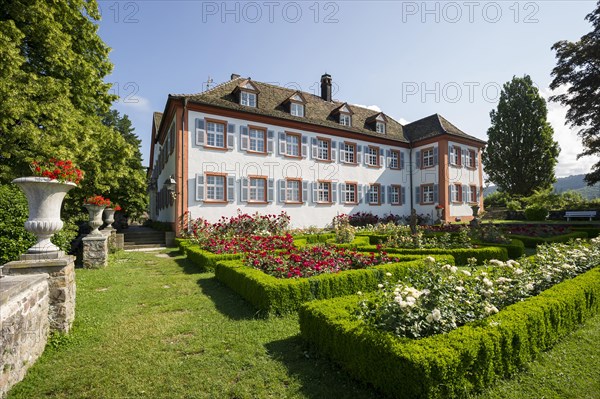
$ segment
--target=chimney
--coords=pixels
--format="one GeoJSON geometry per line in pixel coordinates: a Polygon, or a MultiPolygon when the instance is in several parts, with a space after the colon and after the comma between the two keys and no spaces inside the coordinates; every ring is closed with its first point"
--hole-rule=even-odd
{"type": "Polygon", "coordinates": [[[233,80],[238,78],[241,76],[238,74],[232,73],[230,79],[231,80],[233,80]]]}
{"type": "Polygon", "coordinates": [[[332,82],[331,75],[330,75],[326,73],[325,74],[321,76],[321,98],[325,100],[326,101],[332,101],[332,82]]]}

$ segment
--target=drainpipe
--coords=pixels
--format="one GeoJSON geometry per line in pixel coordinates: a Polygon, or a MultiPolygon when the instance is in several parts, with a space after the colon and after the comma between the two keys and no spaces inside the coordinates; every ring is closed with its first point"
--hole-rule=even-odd
{"type": "MultiPolygon", "coordinates": [[[[180,186],[181,208],[180,207],[181,219],[181,223],[180,227],[182,231],[184,227],[183,211],[185,207],[183,191],[184,187],[184,178],[185,152],[184,154],[185,145],[184,141],[185,137],[185,124],[186,120],[187,98],[184,98],[182,101],[183,105],[181,127],[182,132],[181,141],[181,167],[180,186]]],[[[176,214],[176,223],[178,218],[176,214]]]]}
{"type": "Polygon", "coordinates": [[[412,143],[410,143],[409,160],[409,169],[410,177],[409,175],[410,187],[410,212],[412,215],[412,209],[414,209],[414,196],[413,198],[414,193],[413,180],[413,164],[412,160],[413,156],[413,148],[412,143]]]}

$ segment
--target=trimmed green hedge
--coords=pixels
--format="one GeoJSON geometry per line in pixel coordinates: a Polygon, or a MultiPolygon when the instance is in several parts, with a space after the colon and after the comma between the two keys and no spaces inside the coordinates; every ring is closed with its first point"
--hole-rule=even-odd
{"type": "Polygon", "coordinates": [[[588,238],[595,238],[599,236],[600,236],[600,228],[596,227],[571,227],[573,231],[583,231],[587,233],[588,234],[588,238]]]}
{"type": "Polygon", "coordinates": [[[222,260],[237,260],[242,258],[243,254],[216,254],[202,249],[197,245],[192,243],[188,240],[180,239],[175,239],[175,243],[186,256],[191,261],[198,266],[199,266],[202,271],[214,271],[217,263],[222,260]]]}
{"type": "Polygon", "coordinates": [[[371,245],[384,244],[387,240],[389,236],[389,235],[374,233],[357,233],[356,236],[364,237],[368,237],[369,239],[369,244],[371,245]]]}
{"type": "Polygon", "coordinates": [[[488,247],[490,246],[506,248],[509,259],[517,259],[524,255],[525,251],[525,246],[522,240],[516,239],[512,239],[510,244],[486,243],[480,243],[477,245],[488,247]]]}
{"type": "Polygon", "coordinates": [[[588,234],[584,231],[577,231],[567,234],[544,238],[542,237],[534,237],[519,235],[509,235],[509,237],[513,239],[517,239],[523,242],[526,247],[531,248],[535,248],[537,245],[547,243],[558,243],[567,242],[573,239],[579,238],[584,239],[588,238],[588,234]]]}
{"type": "MultiPolygon", "coordinates": [[[[411,248],[383,248],[382,250],[390,254],[417,255],[450,255],[454,258],[456,265],[467,265],[467,259],[472,257],[477,259],[478,263],[482,263],[486,260],[496,259],[504,261],[508,260],[508,255],[507,248],[502,248],[498,246],[487,246],[480,248],[452,248],[448,249],[434,248],[410,249],[411,248]]],[[[378,250],[373,244],[372,246],[365,246],[358,248],[362,251],[369,251],[374,252],[378,250]]]]}
{"type": "MultiPolygon", "coordinates": [[[[358,291],[369,292],[377,289],[377,285],[383,281],[385,274],[389,272],[397,279],[403,278],[409,268],[422,266],[422,256],[407,256],[402,258],[402,262],[377,266],[369,269],[350,270],[334,274],[323,274],[309,278],[289,279],[280,279],[266,274],[259,270],[244,266],[242,261],[218,261],[215,271],[216,278],[243,297],[265,315],[280,315],[296,311],[302,303],[317,299],[324,299],[357,293],[358,291]]],[[[439,261],[455,264],[452,256],[435,256],[439,261]]]]}
{"type": "Polygon", "coordinates": [[[510,306],[493,316],[446,333],[418,340],[402,339],[366,326],[353,316],[360,297],[352,296],[304,304],[299,311],[301,336],[318,350],[334,359],[359,380],[371,384],[391,398],[444,398],[465,397],[469,392],[481,390],[498,379],[511,376],[539,353],[550,348],[562,337],[575,329],[586,319],[600,311],[600,268],[595,268],[575,278],[557,285],[534,297],[510,306]]]}

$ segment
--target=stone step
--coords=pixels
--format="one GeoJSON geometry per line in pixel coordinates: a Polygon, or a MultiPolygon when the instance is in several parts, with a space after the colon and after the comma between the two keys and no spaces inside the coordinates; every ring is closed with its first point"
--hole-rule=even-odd
{"type": "Polygon", "coordinates": [[[166,245],[163,243],[159,244],[128,244],[124,245],[124,250],[141,250],[145,249],[162,248],[166,248],[166,245]]]}

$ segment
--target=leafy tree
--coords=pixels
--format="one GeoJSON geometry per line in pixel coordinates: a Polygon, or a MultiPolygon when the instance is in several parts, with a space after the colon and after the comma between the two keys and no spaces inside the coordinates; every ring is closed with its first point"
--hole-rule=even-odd
{"type": "MultiPolygon", "coordinates": [[[[112,65],[108,58],[109,49],[98,36],[95,22],[100,18],[96,0],[0,0],[0,99],[0,162],[0,183],[10,182],[13,178],[29,174],[28,166],[31,161],[54,157],[72,160],[87,173],[80,189],[71,191],[66,197],[64,210],[67,217],[80,212],[83,198],[96,193],[110,196],[114,191],[123,196],[131,191],[132,210],[138,210],[144,202],[138,198],[145,195],[145,188],[141,188],[137,158],[139,154],[139,141],[131,131],[119,131],[130,121],[117,118],[114,124],[103,124],[103,116],[109,115],[110,105],[117,97],[109,93],[110,85],[103,80],[112,71],[112,65]]],[[[122,199],[126,205],[130,199],[122,199]]]]}
{"type": "Polygon", "coordinates": [[[553,129],[547,121],[547,110],[545,100],[540,96],[529,75],[520,78],[515,76],[510,82],[504,84],[497,109],[490,112],[491,126],[488,130],[488,142],[482,158],[485,171],[489,175],[489,180],[497,185],[500,191],[519,196],[530,196],[535,190],[548,188],[555,180],[554,170],[559,152],[558,142],[553,141],[553,129]]]}
{"type": "Polygon", "coordinates": [[[146,211],[148,204],[146,173],[146,169],[142,164],[142,155],[140,149],[141,141],[135,133],[132,124],[127,115],[120,116],[119,111],[112,110],[103,116],[103,123],[107,126],[112,127],[118,131],[126,142],[134,149],[134,153],[127,161],[128,175],[119,179],[118,183],[118,187],[113,187],[107,194],[111,200],[116,201],[122,206],[124,210],[130,217],[135,218],[139,217],[146,211]]]}
{"type": "MultiPolygon", "coordinates": [[[[582,137],[585,150],[578,156],[595,155],[600,153],[600,15],[600,1],[598,1],[596,9],[585,18],[593,24],[593,30],[580,38],[578,42],[560,41],[554,44],[551,48],[556,51],[557,65],[552,72],[553,80],[550,85],[551,89],[556,89],[563,85],[567,85],[566,93],[553,96],[550,99],[568,107],[566,119],[572,127],[580,128],[578,134],[582,137]]],[[[590,185],[600,181],[600,161],[593,166],[591,173],[586,175],[585,180],[590,185]]]]}

